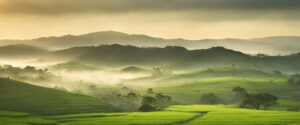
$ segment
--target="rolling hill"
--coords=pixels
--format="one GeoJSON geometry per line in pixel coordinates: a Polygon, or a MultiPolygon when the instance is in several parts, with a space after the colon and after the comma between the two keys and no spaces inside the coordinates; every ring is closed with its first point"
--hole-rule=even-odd
{"type": "Polygon", "coordinates": [[[120,70],[121,72],[132,73],[141,73],[150,72],[148,70],[133,66],[129,66],[129,67],[124,68],[120,70]]]}
{"type": "Polygon", "coordinates": [[[49,67],[51,70],[55,70],[68,71],[93,71],[100,70],[100,68],[94,66],[86,65],[81,63],[75,62],[65,62],[67,63],[62,63],[54,65],[49,67]]]}
{"type": "Polygon", "coordinates": [[[107,104],[99,99],[84,95],[71,93],[54,89],[47,88],[36,86],[21,82],[12,80],[5,78],[0,78],[0,110],[5,110],[23,112],[40,115],[49,115],[70,114],[79,113],[102,112],[110,112],[115,111],[111,105],[107,104]]]}
{"type": "Polygon", "coordinates": [[[214,47],[207,49],[191,50],[187,50],[186,48],[174,46],[169,46],[162,48],[151,47],[147,48],[143,48],[132,46],[124,46],[115,44],[113,45],[105,45],[85,47],[78,47],[62,50],[57,51],[50,53],[48,57],[59,59],[66,59],[65,57],[69,57],[68,59],[77,61],[83,63],[104,66],[112,67],[117,66],[122,67],[130,65],[133,65],[141,67],[145,66],[149,68],[158,67],[166,68],[174,70],[196,70],[208,68],[213,67],[222,67],[235,66],[258,69],[266,70],[270,71],[277,70],[289,72],[296,72],[300,71],[300,65],[296,65],[300,63],[300,54],[295,54],[284,56],[278,56],[256,55],[256,56],[245,54],[241,52],[228,49],[221,47],[214,47]]]}
{"type": "Polygon", "coordinates": [[[300,37],[296,36],[278,36],[261,38],[247,39],[235,39],[231,38],[223,39],[212,39],[192,40],[180,39],[182,38],[174,39],[168,39],[153,37],[145,35],[137,34],[128,34],[119,32],[111,31],[104,31],[100,32],[97,32],[79,35],[67,35],[56,37],[43,37],[35,39],[27,40],[0,40],[0,46],[8,45],[13,44],[23,44],[40,47],[46,48],[52,50],[65,49],[73,47],[87,46],[91,46],[107,44],[113,44],[130,45],[142,47],[158,47],[173,46],[175,45],[184,47],[188,49],[204,49],[216,46],[221,46],[246,53],[254,54],[261,53],[274,55],[281,54],[285,55],[299,52],[300,48],[300,37]]]}
{"type": "Polygon", "coordinates": [[[171,80],[188,79],[195,80],[211,78],[226,77],[232,77],[251,78],[276,78],[280,77],[283,78],[286,76],[282,75],[276,75],[272,73],[262,72],[263,71],[253,69],[237,68],[227,67],[229,68],[221,68],[209,69],[191,72],[181,74],[177,74],[169,76],[164,80],[171,80]]]}
{"type": "Polygon", "coordinates": [[[0,49],[0,58],[5,59],[26,59],[31,58],[38,57],[49,52],[48,50],[37,47],[21,44],[15,44],[17,45],[13,45],[1,46],[0,49]]]}

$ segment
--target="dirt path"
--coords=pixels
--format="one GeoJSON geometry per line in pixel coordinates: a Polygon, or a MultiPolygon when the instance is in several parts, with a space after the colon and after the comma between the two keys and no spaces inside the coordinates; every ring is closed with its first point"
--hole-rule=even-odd
{"type": "Polygon", "coordinates": [[[170,125],[183,125],[188,123],[198,118],[202,117],[208,113],[209,112],[198,112],[199,114],[194,116],[193,118],[192,116],[192,118],[177,122],[169,124],[170,125]]]}

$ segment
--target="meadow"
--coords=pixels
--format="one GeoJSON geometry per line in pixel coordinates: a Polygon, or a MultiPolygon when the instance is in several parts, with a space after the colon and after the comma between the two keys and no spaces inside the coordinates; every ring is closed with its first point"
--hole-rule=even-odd
{"type": "MultiPolygon", "coordinates": [[[[96,125],[236,125],[296,125],[300,124],[300,113],[298,107],[300,103],[299,101],[292,100],[292,96],[300,94],[299,90],[300,86],[287,84],[288,76],[284,75],[279,75],[269,72],[264,72],[257,70],[237,68],[216,68],[199,71],[139,78],[130,81],[139,82],[142,87],[142,81],[147,81],[143,83],[151,83],[154,93],[162,93],[171,97],[174,104],[160,111],[144,112],[139,112],[135,111],[129,112],[121,112],[115,109],[116,108],[100,98],[51,88],[47,88],[34,85],[5,78],[0,78],[0,125],[96,125]],[[279,98],[278,103],[268,108],[268,110],[259,110],[238,108],[240,102],[232,103],[235,93],[231,90],[237,86],[243,87],[250,93],[268,92],[275,95],[279,98]],[[224,100],[226,104],[208,105],[201,105],[197,102],[204,93],[213,93],[224,100]]],[[[144,93],[148,86],[135,92],[144,93]]],[[[101,89],[95,89],[103,93],[101,89]]],[[[132,91],[136,89],[128,89],[132,91]]]]}
{"type": "Polygon", "coordinates": [[[63,91],[55,89],[47,88],[33,85],[5,78],[0,78],[0,110],[7,110],[12,111],[25,112],[34,114],[39,115],[54,115],[76,113],[102,112],[111,112],[115,111],[114,107],[101,100],[94,98],[90,96],[63,91]]]}
{"type": "Polygon", "coordinates": [[[42,116],[32,115],[27,113],[4,111],[0,111],[0,124],[7,125],[5,124],[14,125],[232,125],[236,124],[243,125],[296,125],[300,124],[300,112],[274,111],[255,110],[247,109],[230,108],[230,106],[220,105],[179,105],[175,106],[171,106],[163,111],[153,112],[143,112],[121,113],[96,113],[74,114],[70,115],[48,116],[42,116]]]}

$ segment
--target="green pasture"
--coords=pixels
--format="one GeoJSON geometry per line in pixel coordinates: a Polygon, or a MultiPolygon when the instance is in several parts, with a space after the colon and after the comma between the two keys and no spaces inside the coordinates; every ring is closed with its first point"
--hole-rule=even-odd
{"type": "Polygon", "coordinates": [[[121,113],[96,113],[74,114],[70,115],[48,116],[40,116],[32,115],[25,113],[14,112],[4,111],[0,111],[0,124],[7,125],[296,125],[300,124],[300,112],[257,110],[246,109],[232,108],[230,106],[220,105],[179,105],[177,106],[172,106],[168,108],[164,111],[154,112],[143,112],[121,113]]]}

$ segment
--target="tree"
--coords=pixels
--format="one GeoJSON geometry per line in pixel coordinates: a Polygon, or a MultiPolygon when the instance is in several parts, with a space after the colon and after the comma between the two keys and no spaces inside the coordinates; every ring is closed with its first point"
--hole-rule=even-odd
{"type": "Polygon", "coordinates": [[[293,85],[300,85],[300,75],[298,74],[296,74],[292,76],[288,79],[288,84],[293,85]]]}
{"type": "Polygon", "coordinates": [[[222,99],[221,99],[218,97],[213,93],[210,93],[206,94],[202,95],[202,96],[199,101],[200,104],[218,104],[222,103],[222,99]]]}
{"type": "Polygon", "coordinates": [[[247,94],[243,96],[243,99],[240,105],[241,108],[251,108],[260,109],[260,106],[263,105],[265,110],[270,106],[271,106],[277,103],[277,97],[274,95],[272,95],[268,93],[259,93],[255,94],[247,94]]]}
{"type": "Polygon", "coordinates": [[[149,104],[143,104],[138,110],[142,112],[147,112],[154,111],[157,109],[155,107],[149,104]]]}
{"type": "Polygon", "coordinates": [[[279,70],[274,70],[274,74],[278,76],[282,76],[282,72],[278,71],[279,70]]]}
{"type": "Polygon", "coordinates": [[[253,94],[246,94],[245,96],[244,94],[242,101],[240,105],[241,108],[248,108],[255,109],[253,108],[258,109],[259,109],[260,105],[257,101],[257,100],[255,96],[257,95],[253,94]]]}
{"type": "Polygon", "coordinates": [[[151,109],[152,109],[152,111],[158,110],[162,110],[164,108],[169,106],[170,104],[171,106],[172,100],[171,102],[172,98],[170,96],[164,95],[160,93],[159,93],[154,96],[156,97],[148,96],[144,96],[142,100],[142,105],[139,109],[139,111],[147,111],[151,109]]]}
{"type": "Polygon", "coordinates": [[[264,107],[265,110],[269,107],[277,103],[278,98],[274,95],[272,95],[268,93],[263,93],[259,95],[260,100],[259,101],[264,107]]]}
{"type": "Polygon", "coordinates": [[[246,89],[244,88],[242,88],[239,86],[236,87],[231,90],[236,93],[235,98],[236,100],[240,101],[244,95],[246,95],[248,93],[246,89]]]}
{"type": "Polygon", "coordinates": [[[135,92],[131,92],[127,94],[128,95],[123,96],[123,103],[124,107],[126,104],[126,108],[130,111],[134,111],[140,107],[140,103],[139,99],[138,94],[134,93],[135,92]]]}
{"type": "Polygon", "coordinates": [[[232,91],[236,92],[238,94],[243,95],[247,94],[247,90],[244,88],[240,88],[242,87],[238,86],[234,88],[233,89],[232,91]]]}
{"type": "Polygon", "coordinates": [[[142,104],[147,104],[154,105],[155,99],[156,98],[152,97],[146,96],[147,97],[143,97],[142,102],[142,104]]]}
{"type": "Polygon", "coordinates": [[[158,93],[157,95],[156,93],[155,100],[155,105],[158,110],[162,110],[164,108],[169,106],[170,104],[171,106],[172,100],[171,102],[172,98],[170,96],[164,95],[160,93],[158,93]]]}
{"type": "Polygon", "coordinates": [[[148,96],[144,96],[146,97],[143,97],[142,101],[142,105],[138,110],[143,112],[154,111],[156,110],[155,104],[155,100],[156,101],[154,97],[148,96]]]}
{"type": "Polygon", "coordinates": [[[139,99],[137,94],[133,92],[129,92],[131,93],[128,93],[126,97],[128,101],[133,102],[137,102],[139,99]]]}
{"type": "Polygon", "coordinates": [[[27,66],[23,69],[28,70],[35,70],[35,67],[33,66],[27,66]]]}

